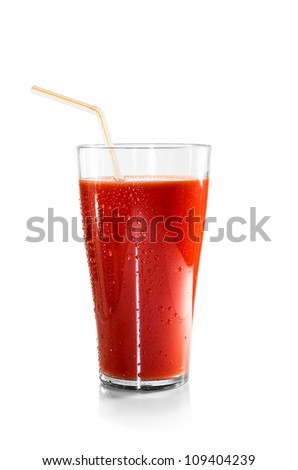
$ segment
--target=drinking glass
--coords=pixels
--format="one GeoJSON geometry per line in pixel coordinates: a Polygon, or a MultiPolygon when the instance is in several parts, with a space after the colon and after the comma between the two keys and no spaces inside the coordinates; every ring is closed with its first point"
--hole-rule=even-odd
{"type": "Polygon", "coordinates": [[[209,175],[210,146],[195,144],[117,144],[110,147],[103,145],[82,145],[78,147],[80,196],[86,249],[92,289],[97,330],[100,379],[104,386],[142,390],[164,389],[181,385],[188,380],[193,313],[207,199],[209,175]],[[115,179],[111,148],[116,157],[123,179],[115,179]]]}

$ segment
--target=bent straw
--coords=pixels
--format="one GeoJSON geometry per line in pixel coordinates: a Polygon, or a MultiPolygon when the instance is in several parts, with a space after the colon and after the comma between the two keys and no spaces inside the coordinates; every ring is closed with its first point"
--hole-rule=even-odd
{"type": "Polygon", "coordinates": [[[99,107],[87,104],[83,102],[61,95],[44,89],[37,86],[33,86],[31,90],[32,92],[41,96],[46,97],[77,108],[97,115],[100,121],[101,126],[106,144],[109,149],[111,156],[115,174],[117,180],[123,179],[121,174],[119,168],[115,153],[112,147],[112,141],[108,129],[106,120],[103,112],[99,107]]]}

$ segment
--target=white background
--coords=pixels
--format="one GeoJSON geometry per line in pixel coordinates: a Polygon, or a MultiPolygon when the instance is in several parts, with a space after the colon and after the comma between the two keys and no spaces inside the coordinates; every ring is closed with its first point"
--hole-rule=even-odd
{"type": "Polygon", "coordinates": [[[0,14],[1,56],[1,327],[0,332],[1,364],[1,469],[43,469],[41,457],[114,456],[172,456],[180,460],[187,454],[256,454],[256,470],[298,469],[297,456],[297,210],[297,147],[298,88],[297,55],[298,31],[295,1],[229,0],[149,0],[78,0],[13,1],[3,2],[0,14]],[[273,242],[255,241],[210,243],[206,236],[201,263],[194,326],[190,385],[176,391],[127,397],[99,392],[95,326],[88,272],[83,243],[63,243],[58,230],[55,243],[26,243],[26,220],[33,215],[47,216],[47,207],[54,207],[55,215],[79,216],[79,205],[75,145],[102,141],[95,117],[30,94],[30,87],[34,84],[101,106],[105,110],[115,142],[199,142],[213,145],[208,215],[218,217],[221,226],[233,215],[248,217],[250,206],[257,206],[257,217],[272,215],[265,228],[273,242]]]}

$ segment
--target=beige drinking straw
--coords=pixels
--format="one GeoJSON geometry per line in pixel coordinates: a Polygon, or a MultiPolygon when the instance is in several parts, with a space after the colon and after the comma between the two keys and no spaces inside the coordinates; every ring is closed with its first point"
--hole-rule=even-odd
{"type": "Polygon", "coordinates": [[[116,156],[113,148],[112,147],[112,141],[110,137],[106,120],[103,112],[99,107],[87,104],[71,98],[44,89],[37,86],[33,86],[31,90],[32,92],[41,96],[46,97],[77,108],[97,115],[100,121],[101,127],[104,137],[106,145],[109,149],[112,160],[115,175],[116,179],[121,180],[123,178],[120,172],[116,156]]]}

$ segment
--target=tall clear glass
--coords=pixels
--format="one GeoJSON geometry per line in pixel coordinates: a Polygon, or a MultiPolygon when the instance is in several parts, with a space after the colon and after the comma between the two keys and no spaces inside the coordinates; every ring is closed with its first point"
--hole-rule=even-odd
{"type": "Polygon", "coordinates": [[[192,322],[208,189],[210,146],[194,144],[117,144],[112,147],[123,176],[122,180],[115,179],[110,149],[102,145],[83,145],[78,147],[80,195],[87,256],[89,266],[97,328],[100,381],[107,386],[145,390],[161,389],[180,385],[188,381],[192,322]]]}

